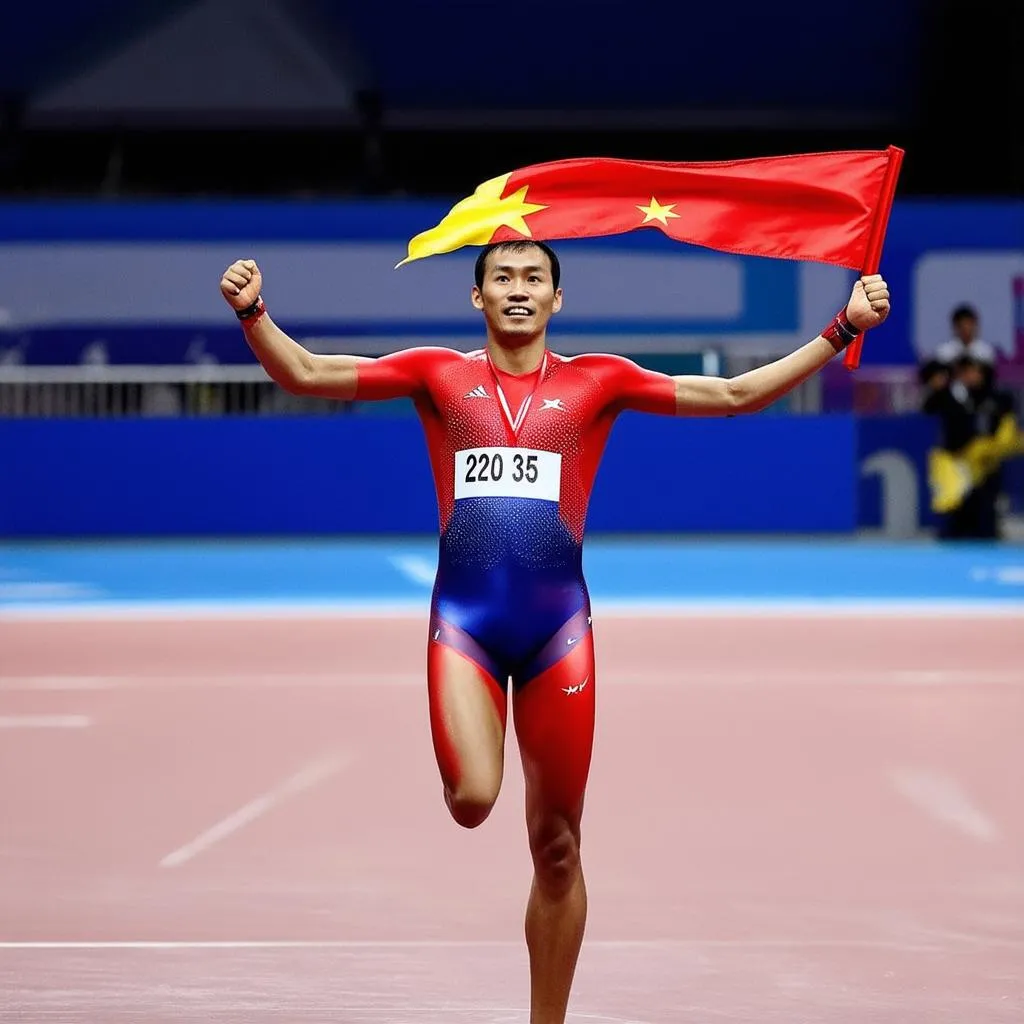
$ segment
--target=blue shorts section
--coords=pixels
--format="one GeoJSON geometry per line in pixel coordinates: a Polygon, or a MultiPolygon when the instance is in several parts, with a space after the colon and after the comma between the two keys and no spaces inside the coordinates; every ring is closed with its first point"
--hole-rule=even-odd
{"type": "Polygon", "coordinates": [[[557,633],[578,615],[589,616],[589,598],[582,570],[582,551],[560,517],[556,503],[529,499],[486,497],[459,500],[440,542],[437,577],[433,593],[432,620],[449,625],[472,639],[486,655],[501,683],[509,674],[518,679],[557,633]]]}
{"type": "Polygon", "coordinates": [[[431,621],[431,643],[438,643],[457,650],[485,670],[505,690],[510,678],[515,689],[519,689],[564,658],[592,630],[592,620],[589,609],[582,610],[575,615],[558,630],[539,651],[523,662],[512,664],[495,659],[490,652],[464,631],[442,619],[435,608],[431,621]]]}

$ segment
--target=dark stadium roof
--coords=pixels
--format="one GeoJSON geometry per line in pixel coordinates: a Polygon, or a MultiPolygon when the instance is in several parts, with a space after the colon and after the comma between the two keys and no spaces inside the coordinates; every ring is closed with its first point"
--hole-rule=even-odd
{"type": "MultiPolygon", "coordinates": [[[[371,89],[397,124],[434,120],[453,127],[505,116],[520,124],[602,112],[618,122],[647,118],[684,124],[719,119],[743,127],[784,111],[794,122],[891,123],[914,101],[920,0],[893,0],[884,7],[884,31],[872,29],[870,67],[846,60],[851,28],[863,17],[863,3],[852,0],[791,0],[785,5],[750,2],[692,5],[639,0],[574,0],[517,6],[485,0],[390,0],[384,3],[339,3],[328,0],[281,0],[242,5],[226,0],[138,0],[52,0],[45,4],[20,3],[5,19],[0,67],[0,90],[40,97],[59,90],[64,110],[73,105],[74,89],[103,66],[118,68],[118,55],[133,51],[147,59],[129,63],[131,89],[122,89],[122,108],[129,96],[143,109],[149,91],[174,84],[145,70],[160,62],[159,39],[175,41],[174,56],[184,80],[198,72],[213,101],[226,83],[215,76],[216,64],[182,47],[182,22],[190,25],[195,47],[214,42],[224,68],[246,68],[256,103],[275,88],[252,50],[278,49],[281,75],[288,60],[316,64],[340,83],[371,89]]],[[[199,108],[194,89],[184,90],[181,112],[199,108]]],[[[94,89],[85,93],[95,112],[99,94],[94,89]]]]}
{"type": "Polygon", "coordinates": [[[173,0],[13,0],[0,33],[0,192],[218,192],[229,184],[239,149],[253,133],[277,133],[239,188],[312,194],[332,191],[398,194],[461,190],[484,174],[582,152],[665,159],[713,159],[821,149],[905,147],[901,194],[1019,194],[1024,166],[1019,120],[1021,90],[1012,11],[999,0],[893,0],[873,8],[858,0],[810,0],[673,3],[668,0],[549,0],[540,4],[487,0],[173,0]],[[182,153],[203,158],[181,164],[182,153]]]}

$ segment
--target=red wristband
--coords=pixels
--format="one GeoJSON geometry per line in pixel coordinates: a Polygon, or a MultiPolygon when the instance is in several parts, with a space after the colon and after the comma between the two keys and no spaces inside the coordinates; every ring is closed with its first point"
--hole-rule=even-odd
{"type": "Polygon", "coordinates": [[[831,344],[835,352],[839,353],[851,344],[863,332],[849,321],[844,307],[836,316],[827,328],[823,331],[821,336],[831,344]]]}

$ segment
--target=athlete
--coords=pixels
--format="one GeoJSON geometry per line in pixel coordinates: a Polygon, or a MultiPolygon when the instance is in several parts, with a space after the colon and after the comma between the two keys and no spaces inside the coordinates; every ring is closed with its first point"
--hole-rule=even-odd
{"type": "Polygon", "coordinates": [[[291,393],[351,401],[412,398],[425,431],[439,508],[439,562],[432,599],[427,647],[428,702],[433,744],[449,811],[457,823],[471,829],[485,821],[500,791],[509,691],[526,784],[528,838],[535,870],[525,922],[531,977],[531,1024],[563,1024],[584,930],[587,899],[580,857],[580,827],[593,742],[595,678],[590,606],[582,569],[582,544],[588,499],[605,442],[616,416],[626,409],[666,415],[729,416],[763,409],[826,365],[863,331],[883,323],[890,310],[889,292],[881,275],[864,276],[855,283],[849,302],[819,336],[787,356],[734,378],[664,375],[609,353],[563,357],[547,348],[546,325],[562,306],[559,262],[553,250],[540,242],[514,241],[484,247],[477,260],[470,302],[484,315],[486,346],[468,354],[440,347],[409,348],[377,359],[310,353],[273,323],[263,300],[261,274],[253,259],[238,260],[226,270],[219,285],[255,355],[273,380],[291,393]]]}

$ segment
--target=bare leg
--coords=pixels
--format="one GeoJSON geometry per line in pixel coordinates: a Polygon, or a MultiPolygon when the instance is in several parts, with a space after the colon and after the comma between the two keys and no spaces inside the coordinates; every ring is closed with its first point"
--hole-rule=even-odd
{"type": "Polygon", "coordinates": [[[531,976],[531,1024],[564,1024],[571,987],[585,931],[587,896],[580,856],[580,824],[592,749],[595,705],[592,639],[588,635],[561,661],[525,686],[514,698],[515,721],[526,781],[526,816],[534,872],[525,921],[531,976]]]}
{"type": "Polygon", "coordinates": [[[456,650],[433,642],[428,653],[428,686],[431,727],[435,753],[444,785],[445,801],[455,821],[467,828],[476,827],[487,818],[499,793],[502,781],[507,699],[505,693],[484,669],[456,650]]]}
{"type": "Polygon", "coordinates": [[[533,815],[528,811],[531,850],[535,868],[526,914],[526,938],[529,952],[531,976],[531,1024],[564,1024],[571,987],[584,935],[587,910],[587,895],[579,854],[579,815],[573,820],[552,813],[535,800],[528,799],[528,805],[533,804],[533,815]]]}

